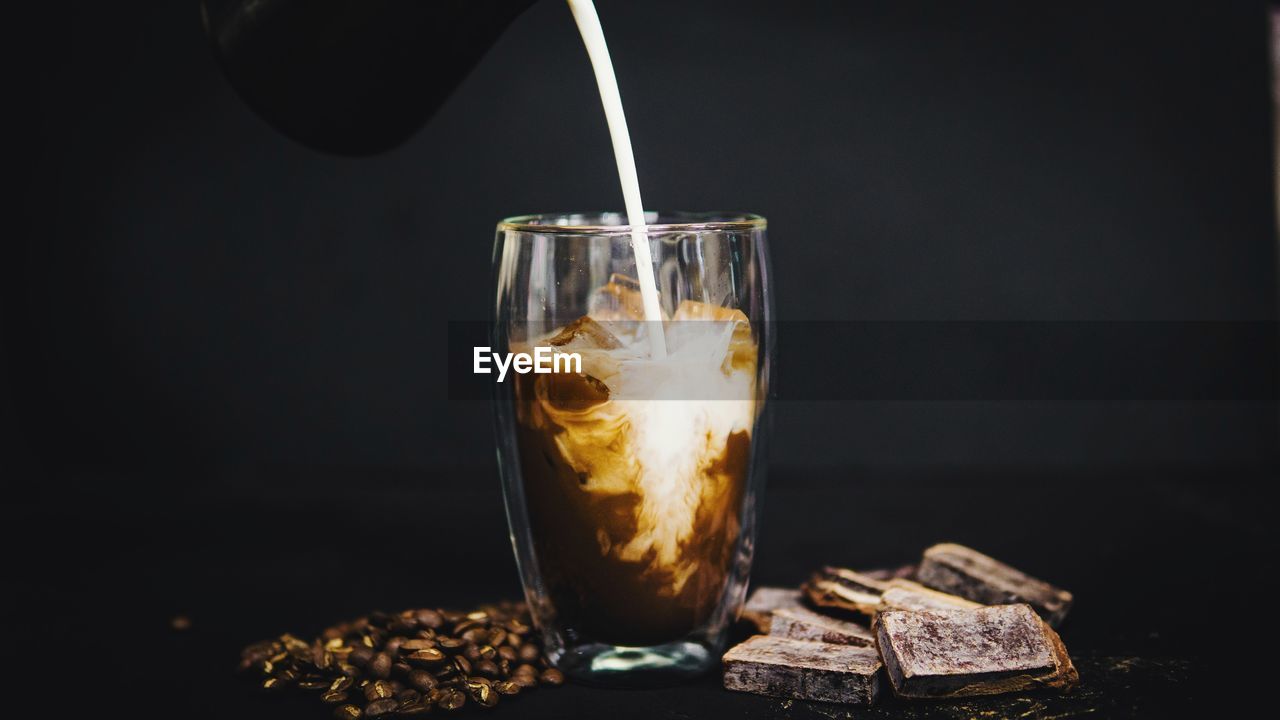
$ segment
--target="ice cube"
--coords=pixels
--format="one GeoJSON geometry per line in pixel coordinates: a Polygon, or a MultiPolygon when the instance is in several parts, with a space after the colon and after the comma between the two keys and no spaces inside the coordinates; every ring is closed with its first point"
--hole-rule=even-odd
{"type": "Polygon", "coordinates": [[[632,322],[645,320],[643,301],[638,280],[618,273],[612,273],[608,283],[594,291],[589,301],[589,316],[603,322],[632,322]]]}
{"type": "Polygon", "coordinates": [[[610,392],[607,386],[600,380],[586,373],[553,373],[538,377],[536,389],[538,397],[553,408],[563,412],[582,412],[609,401],[610,392]]]}
{"type": "Polygon", "coordinates": [[[724,322],[734,322],[749,323],[748,317],[741,310],[734,308],[727,308],[698,301],[683,300],[672,317],[674,321],[704,320],[724,322]]]}
{"type": "Polygon", "coordinates": [[[684,328],[671,328],[677,336],[695,337],[705,332],[704,323],[728,334],[723,368],[726,373],[753,369],[757,353],[748,317],[743,311],[693,300],[683,300],[672,317],[673,323],[690,322],[684,328]]]}

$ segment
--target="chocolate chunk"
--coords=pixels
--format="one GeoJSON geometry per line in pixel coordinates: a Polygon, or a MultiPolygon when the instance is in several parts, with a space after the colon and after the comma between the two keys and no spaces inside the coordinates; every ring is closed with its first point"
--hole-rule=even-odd
{"type": "Polygon", "coordinates": [[[869,629],[856,623],[827,616],[802,607],[784,608],[773,611],[770,635],[780,637],[826,643],[867,647],[875,647],[875,639],[869,629]]]}
{"type": "Polygon", "coordinates": [[[835,645],[771,636],[755,636],[731,649],[723,656],[724,672],[724,688],[786,698],[858,704],[872,704],[880,692],[879,671],[882,665],[875,649],[842,645],[835,645]]]}
{"type": "Polygon", "coordinates": [[[960,609],[969,609],[980,607],[980,604],[957,596],[931,589],[910,580],[896,579],[889,581],[887,590],[880,596],[878,611],[894,610],[917,611],[960,609]]]}
{"type": "Polygon", "coordinates": [[[823,573],[817,573],[802,588],[808,601],[814,606],[824,609],[833,609],[850,612],[869,617],[874,615],[880,603],[880,594],[833,578],[823,573]]]}
{"type": "Polygon", "coordinates": [[[801,602],[801,593],[798,589],[764,586],[754,590],[742,609],[741,618],[755,626],[762,633],[766,634],[770,632],[771,615],[774,610],[782,608],[797,607],[801,602]]]}
{"type": "Polygon", "coordinates": [[[970,548],[956,544],[945,543],[932,546],[925,551],[918,572],[918,580],[928,586],[987,605],[1021,603],[1029,604],[1052,626],[1057,627],[1065,617],[1073,601],[1072,594],[1033,577],[970,548]]]}
{"type": "Polygon", "coordinates": [[[878,594],[883,592],[888,586],[887,582],[873,577],[867,574],[843,568],[826,566],[815,577],[831,581],[849,589],[868,594],[878,594]]]}
{"type": "Polygon", "coordinates": [[[895,694],[905,697],[928,698],[999,694],[1045,687],[1066,689],[1078,683],[1078,675],[1059,637],[1027,604],[984,607],[966,610],[912,611],[884,611],[877,618],[877,642],[895,694]]]}

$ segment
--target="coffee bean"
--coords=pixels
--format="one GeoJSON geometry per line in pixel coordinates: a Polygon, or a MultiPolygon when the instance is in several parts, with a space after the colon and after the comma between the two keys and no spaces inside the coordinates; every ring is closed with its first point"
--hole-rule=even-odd
{"type": "Polygon", "coordinates": [[[409,664],[417,666],[425,666],[434,665],[444,660],[446,656],[441,650],[434,648],[426,648],[410,653],[405,659],[409,664]]]}
{"type": "Polygon", "coordinates": [[[461,638],[471,643],[479,644],[483,644],[487,641],[488,633],[483,627],[475,627],[461,632],[461,638]]]}
{"type": "Polygon", "coordinates": [[[292,654],[305,653],[309,650],[310,645],[304,641],[288,633],[280,635],[279,640],[286,650],[292,654]]]}
{"type": "Polygon", "coordinates": [[[378,717],[395,712],[399,708],[399,704],[394,698],[384,698],[369,703],[365,709],[365,715],[370,718],[378,717]]]}
{"type": "Polygon", "coordinates": [[[277,677],[270,677],[263,681],[261,685],[262,689],[270,691],[278,690],[285,686],[287,682],[277,677]]]}
{"type": "Polygon", "coordinates": [[[330,690],[322,694],[321,697],[322,702],[329,704],[345,703],[349,698],[349,693],[342,691],[334,691],[330,690]]]}
{"type": "Polygon", "coordinates": [[[365,686],[364,690],[364,694],[367,700],[372,701],[380,699],[390,698],[395,694],[390,684],[383,680],[378,680],[365,686]]]}
{"type": "Polygon", "coordinates": [[[363,712],[358,706],[347,704],[349,705],[343,705],[335,709],[334,714],[335,720],[358,720],[363,716],[363,712]]]}
{"type": "Polygon", "coordinates": [[[511,677],[510,681],[526,689],[531,689],[537,687],[538,683],[537,676],[533,674],[525,674],[513,673],[511,677]]]}
{"type": "Polygon", "coordinates": [[[375,610],[369,614],[368,619],[371,624],[379,626],[385,626],[390,619],[390,615],[380,610],[375,610]]]}
{"type": "Polygon", "coordinates": [[[464,649],[462,655],[472,662],[479,661],[482,657],[480,647],[474,644],[468,644],[464,649]]]}
{"type": "Polygon", "coordinates": [[[310,661],[316,667],[322,669],[326,669],[332,664],[334,657],[329,648],[318,640],[312,647],[310,661]]]}
{"type": "Polygon", "coordinates": [[[522,636],[530,632],[531,628],[518,620],[511,620],[506,623],[506,629],[510,632],[522,636]]]}
{"type": "Polygon", "coordinates": [[[280,651],[281,647],[277,641],[271,640],[254,643],[248,646],[242,650],[241,655],[242,659],[251,659],[255,662],[260,662],[269,658],[273,655],[280,651]]]}
{"type": "Polygon", "coordinates": [[[497,653],[500,658],[509,662],[515,662],[518,658],[518,651],[514,648],[507,645],[497,648],[497,653]]]}
{"type": "Polygon", "coordinates": [[[431,711],[431,705],[421,700],[409,703],[401,704],[397,710],[397,716],[411,717],[426,714],[431,711]]]}
{"type": "Polygon", "coordinates": [[[406,677],[412,669],[410,665],[403,661],[396,661],[392,667],[392,677],[406,677]]]}
{"type": "Polygon", "coordinates": [[[506,640],[507,632],[501,628],[493,628],[488,631],[488,644],[494,646],[501,645],[506,640]]]}
{"type": "Polygon", "coordinates": [[[354,665],[342,663],[344,664],[339,664],[338,669],[342,675],[350,677],[357,677],[360,673],[360,669],[354,665]]]}
{"type": "Polygon", "coordinates": [[[394,695],[395,699],[401,703],[402,705],[420,700],[421,696],[420,692],[412,688],[408,688],[399,691],[394,695]]]}
{"type": "Polygon", "coordinates": [[[363,645],[359,645],[354,648],[347,658],[347,662],[355,666],[362,668],[368,665],[368,664],[375,654],[372,648],[363,645]]]}
{"type": "Polygon", "coordinates": [[[540,680],[542,683],[554,686],[558,686],[564,683],[565,679],[564,674],[559,670],[555,668],[548,668],[541,673],[540,680]]]}
{"type": "Polygon", "coordinates": [[[416,612],[415,617],[419,624],[425,628],[436,629],[440,628],[444,623],[444,619],[441,614],[433,610],[427,609],[423,609],[416,612]]]}
{"type": "Polygon", "coordinates": [[[400,651],[404,653],[411,653],[420,650],[427,649],[431,649],[435,647],[436,643],[433,639],[413,638],[415,639],[405,639],[399,645],[400,651]]]}
{"type": "Polygon", "coordinates": [[[437,685],[437,681],[433,675],[425,670],[415,669],[410,672],[408,676],[408,681],[417,689],[424,692],[431,690],[437,685]]]}
{"type": "Polygon", "coordinates": [[[411,633],[417,629],[417,624],[416,620],[412,618],[397,617],[388,622],[387,629],[392,633],[398,635],[406,635],[411,633]]]}
{"type": "Polygon", "coordinates": [[[446,691],[437,702],[438,706],[445,710],[456,710],[462,707],[466,701],[466,695],[458,690],[451,689],[446,691]]]}
{"type": "Polygon", "coordinates": [[[437,645],[439,649],[447,653],[454,653],[461,652],[468,644],[466,640],[450,637],[441,637],[437,639],[437,645]]]}
{"type": "Polygon", "coordinates": [[[298,682],[298,688],[305,690],[327,690],[330,686],[330,680],[320,677],[315,676],[304,678],[298,682]]]}
{"type": "Polygon", "coordinates": [[[494,692],[489,682],[476,679],[471,679],[466,684],[466,689],[472,700],[483,707],[494,707],[498,702],[498,693],[494,692]]]}
{"type": "Polygon", "coordinates": [[[497,665],[490,660],[482,660],[474,665],[475,672],[489,678],[497,678],[499,675],[499,669],[497,665]]]}
{"type": "Polygon", "coordinates": [[[385,644],[382,649],[394,658],[400,652],[401,646],[405,639],[401,637],[392,637],[385,644]]]}
{"type": "Polygon", "coordinates": [[[521,685],[512,681],[500,681],[493,684],[494,691],[504,695],[515,695],[519,693],[521,689],[521,685]]]}
{"type": "Polygon", "coordinates": [[[535,662],[540,657],[540,652],[538,648],[531,643],[525,643],[518,648],[518,655],[520,660],[527,663],[535,662]]]}
{"type": "Polygon", "coordinates": [[[468,661],[464,655],[454,656],[453,663],[458,672],[464,675],[469,675],[472,671],[472,665],[469,660],[468,661]]]}
{"type": "Polygon", "coordinates": [[[385,679],[389,677],[392,663],[392,659],[388,654],[379,652],[369,661],[368,671],[371,676],[378,679],[385,679]]]}

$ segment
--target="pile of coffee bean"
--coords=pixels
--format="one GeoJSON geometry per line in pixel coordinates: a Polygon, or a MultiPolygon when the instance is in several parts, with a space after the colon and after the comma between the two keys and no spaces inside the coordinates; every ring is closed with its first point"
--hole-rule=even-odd
{"type": "Polygon", "coordinates": [[[310,643],[288,634],[244,648],[239,670],[258,677],[262,688],[271,691],[294,688],[317,693],[320,700],[335,707],[333,716],[341,720],[411,717],[428,713],[435,707],[452,712],[470,703],[487,709],[496,706],[500,700],[540,686],[560,686],[565,680],[563,673],[549,665],[532,630],[527,609],[523,603],[505,602],[481,606],[468,613],[433,609],[406,610],[397,614],[378,612],[327,629],[310,643]]]}

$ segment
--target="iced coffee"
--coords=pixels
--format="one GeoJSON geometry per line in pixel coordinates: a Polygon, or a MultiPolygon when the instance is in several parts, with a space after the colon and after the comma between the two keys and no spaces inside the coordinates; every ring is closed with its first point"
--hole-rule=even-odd
{"type": "Polygon", "coordinates": [[[518,457],[536,560],[557,624],[579,638],[622,646],[649,646],[675,641],[706,622],[724,597],[740,533],[756,416],[757,348],[746,314],[706,302],[683,300],[663,323],[667,354],[655,360],[646,339],[654,324],[644,322],[636,282],[617,276],[593,294],[589,313],[527,343],[581,356],[581,372],[519,375],[515,380],[514,394],[518,457]]]}

